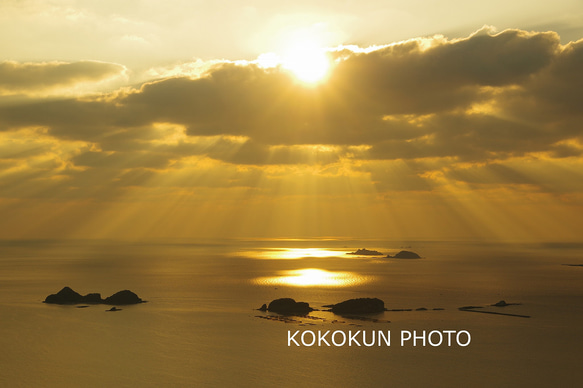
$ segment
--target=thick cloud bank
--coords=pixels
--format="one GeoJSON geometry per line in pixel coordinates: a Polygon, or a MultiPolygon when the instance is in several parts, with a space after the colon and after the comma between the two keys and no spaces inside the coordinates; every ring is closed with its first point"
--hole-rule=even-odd
{"type": "MultiPolygon", "coordinates": [[[[340,47],[328,52],[334,64],[325,82],[307,87],[282,67],[263,68],[254,63],[222,62],[211,66],[202,76],[168,76],[112,92],[64,98],[30,97],[24,102],[4,102],[0,107],[0,164],[2,168],[0,196],[7,198],[37,197],[112,198],[125,187],[147,187],[167,190],[198,187],[242,187],[266,190],[285,187],[285,178],[293,175],[320,182],[319,193],[331,193],[339,180],[366,179],[380,194],[395,191],[427,192],[447,188],[524,190],[564,194],[583,191],[580,175],[582,160],[583,40],[562,45],[556,33],[507,30],[496,34],[485,28],[464,39],[449,40],[443,37],[419,38],[374,48],[340,47]]],[[[27,63],[0,62],[0,92],[7,94],[22,93],[31,96],[48,89],[63,88],[82,82],[96,82],[125,73],[123,66],[98,62],[54,63],[27,63]]]]}

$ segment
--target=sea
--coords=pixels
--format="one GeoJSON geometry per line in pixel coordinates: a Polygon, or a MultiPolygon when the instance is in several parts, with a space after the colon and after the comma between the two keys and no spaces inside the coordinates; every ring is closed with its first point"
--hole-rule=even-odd
{"type": "Polygon", "coordinates": [[[0,241],[0,387],[387,387],[517,387],[582,386],[581,358],[583,351],[583,243],[494,243],[459,241],[390,241],[325,238],[321,239],[160,240],[139,241],[47,240],[0,241]],[[121,310],[111,312],[108,305],[57,305],[43,303],[45,297],[67,286],[82,294],[98,292],[104,297],[128,288],[148,303],[117,307],[121,310]],[[336,315],[327,306],[354,298],[380,298],[387,311],[375,314],[336,315]],[[308,303],[315,310],[303,316],[287,316],[257,309],[280,297],[308,303]],[[391,340],[367,346],[361,341],[363,333],[370,340],[380,332],[391,340]],[[402,250],[417,252],[421,259],[389,258],[402,250]],[[383,256],[362,256],[348,254],[362,248],[379,251],[383,256]],[[507,306],[492,306],[503,299],[507,306]]]}

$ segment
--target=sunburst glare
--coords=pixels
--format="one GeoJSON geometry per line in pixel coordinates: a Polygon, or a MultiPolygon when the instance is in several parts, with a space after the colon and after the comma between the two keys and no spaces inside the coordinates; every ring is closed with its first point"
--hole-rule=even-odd
{"type": "Polygon", "coordinates": [[[324,50],[306,42],[302,42],[286,51],[287,52],[282,61],[283,67],[289,70],[300,80],[307,83],[314,83],[323,80],[328,73],[330,68],[330,61],[324,50]]]}
{"type": "Polygon", "coordinates": [[[331,68],[331,62],[330,58],[322,44],[319,43],[320,39],[310,31],[299,30],[289,36],[285,43],[282,44],[281,54],[273,53],[266,53],[259,56],[256,61],[259,66],[266,68],[280,66],[289,71],[300,81],[307,84],[315,84],[324,80],[329,73],[331,68]]]}

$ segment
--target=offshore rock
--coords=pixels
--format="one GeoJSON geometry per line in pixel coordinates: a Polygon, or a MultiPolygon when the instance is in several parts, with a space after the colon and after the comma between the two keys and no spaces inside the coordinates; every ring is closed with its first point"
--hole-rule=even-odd
{"type": "Polygon", "coordinates": [[[361,248],[363,249],[359,249],[354,252],[350,252],[346,254],[352,255],[356,255],[373,256],[381,256],[384,254],[380,252],[373,250],[369,250],[365,248],[361,248]]]}
{"type": "Polygon", "coordinates": [[[311,308],[307,302],[297,302],[291,298],[281,298],[271,301],[267,307],[267,311],[283,314],[306,314],[314,310],[311,308]]]}
{"type": "Polygon", "coordinates": [[[408,259],[419,259],[421,258],[417,253],[409,251],[403,251],[405,250],[401,251],[394,256],[387,255],[387,258],[391,258],[408,259]]]}
{"type": "Polygon", "coordinates": [[[80,294],[76,292],[69,287],[66,286],[57,293],[49,295],[45,298],[44,303],[59,304],[75,304],[84,303],[84,297],[80,294]]]}
{"type": "Polygon", "coordinates": [[[339,303],[332,306],[331,311],[337,314],[352,314],[373,313],[377,313],[385,311],[384,302],[377,298],[360,298],[356,299],[350,299],[339,303]]]}
{"type": "Polygon", "coordinates": [[[115,305],[125,305],[143,303],[142,299],[137,296],[136,294],[131,291],[127,290],[123,290],[118,292],[104,300],[104,304],[115,305]]]}
{"type": "Polygon", "coordinates": [[[83,297],[83,303],[98,304],[103,303],[103,300],[100,293],[89,293],[83,297]]]}
{"type": "Polygon", "coordinates": [[[514,305],[520,305],[520,303],[509,303],[504,300],[500,300],[500,301],[496,303],[491,305],[492,306],[500,307],[504,307],[514,305]]]}
{"type": "Polygon", "coordinates": [[[127,290],[121,291],[103,300],[100,293],[90,293],[84,296],[71,289],[70,287],[65,287],[57,293],[49,295],[45,298],[44,303],[65,305],[66,304],[110,304],[123,305],[143,303],[143,300],[131,291],[127,290]]]}

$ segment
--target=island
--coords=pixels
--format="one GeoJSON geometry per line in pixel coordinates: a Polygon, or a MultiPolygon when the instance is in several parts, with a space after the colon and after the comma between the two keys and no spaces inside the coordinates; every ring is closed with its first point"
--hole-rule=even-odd
{"type": "Polygon", "coordinates": [[[363,248],[358,250],[354,252],[349,252],[346,254],[353,255],[372,256],[381,256],[384,254],[378,251],[365,249],[366,248],[363,248]]]}
{"type": "Polygon", "coordinates": [[[323,307],[331,307],[331,311],[336,314],[350,314],[377,313],[385,311],[384,302],[377,298],[358,298],[356,299],[351,299],[332,305],[328,305],[323,307]]]}
{"type": "Polygon", "coordinates": [[[126,305],[143,303],[145,302],[133,292],[129,290],[120,291],[104,299],[103,300],[100,293],[90,293],[83,296],[69,287],[65,287],[58,292],[58,293],[47,296],[43,303],[64,305],[71,304],[96,304],[119,305],[126,305]]]}
{"type": "Polygon", "coordinates": [[[291,298],[281,298],[271,301],[267,307],[264,303],[262,307],[257,310],[264,311],[276,312],[276,313],[293,315],[294,314],[307,314],[315,309],[311,308],[307,302],[297,302],[291,298]]]}
{"type": "Polygon", "coordinates": [[[104,304],[113,305],[125,305],[143,303],[143,300],[136,295],[136,294],[131,291],[127,290],[123,290],[116,293],[106,298],[103,302],[104,304]]]}
{"type": "Polygon", "coordinates": [[[393,256],[388,255],[385,257],[389,258],[408,259],[418,259],[422,258],[416,253],[411,251],[406,251],[404,250],[397,253],[397,254],[393,256]]]}

